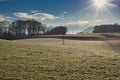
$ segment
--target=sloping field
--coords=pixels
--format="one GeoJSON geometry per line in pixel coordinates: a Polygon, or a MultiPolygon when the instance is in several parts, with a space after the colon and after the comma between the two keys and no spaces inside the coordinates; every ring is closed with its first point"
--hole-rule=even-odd
{"type": "Polygon", "coordinates": [[[0,80],[120,80],[120,51],[119,53],[120,47],[120,40],[102,40],[97,41],[93,40],[94,41],[75,40],[65,39],[65,45],[62,45],[62,39],[54,38],[37,38],[35,39],[28,39],[22,40],[10,41],[0,40],[0,80]]]}

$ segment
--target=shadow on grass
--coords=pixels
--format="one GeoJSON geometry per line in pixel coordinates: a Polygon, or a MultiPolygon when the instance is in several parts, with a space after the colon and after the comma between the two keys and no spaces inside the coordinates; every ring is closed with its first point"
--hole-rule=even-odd
{"type": "Polygon", "coordinates": [[[101,37],[99,36],[72,36],[64,35],[66,36],[58,35],[44,35],[40,36],[34,36],[31,38],[30,39],[34,38],[32,39],[36,38],[56,38],[61,39],[65,38],[63,39],[76,40],[80,40],[91,41],[89,40],[94,41],[98,40],[96,41],[107,40],[120,40],[120,37],[116,37],[110,38],[106,36],[101,37]]]}
{"type": "Polygon", "coordinates": [[[12,39],[15,40],[28,39],[42,38],[55,38],[62,39],[65,38],[63,39],[76,40],[80,40],[91,41],[95,41],[108,40],[120,40],[120,36],[118,32],[118,34],[114,34],[110,33],[112,34],[107,33],[109,34],[103,33],[99,33],[101,34],[94,34],[90,35],[90,34],[79,36],[81,35],[37,35],[24,38],[12,39]]]}

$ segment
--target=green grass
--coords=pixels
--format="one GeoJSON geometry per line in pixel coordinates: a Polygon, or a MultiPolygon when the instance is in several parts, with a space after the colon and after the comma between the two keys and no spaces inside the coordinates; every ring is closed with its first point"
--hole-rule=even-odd
{"type": "Polygon", "coordinates": [[[0,40],[0,80],[120,80],[120,56],[119,51],[120,47],[119,46],[120,40],[108,41],[87,41],[69,40],[65,40],[65,45],[62,45],[62,40],[60,39],[46,39],[42,38],[40,39],[34,39],[22,40],[10,41],[0,40]],[[115,45],[111,45],[115,43],[117,44],[115,45]]]}

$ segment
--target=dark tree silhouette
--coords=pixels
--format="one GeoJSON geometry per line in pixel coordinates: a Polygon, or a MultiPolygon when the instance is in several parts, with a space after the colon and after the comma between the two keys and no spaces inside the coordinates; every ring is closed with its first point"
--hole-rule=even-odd
{"type": "Polygon", "coordinates": [[[67,28],[64,26],[60,26],[56,27],[47,32],[46,34],[51,35],[57,35],[66,34],[67,32],[67,28]]]}
{"type": "Polygon", "coordinates": [[[43,24],[37,21],[33,20],[24,20],[26,21],[21,20],[17,20],[13,22],[12,22],[9,27],[9,31],[11,34],[16,36],[16,38],[23,38],[27,36],[37,35],[38,34],[43,34],[44,32],[43,31],[45,27],[43,24]],[[43,33],[41,33],[41,32],[42,32],[43,33]]]}
{"type": "Polygon", "coordinates": [[[97,33],[113,33],[120,32],[120,25],[116,24],[112,24],[114,25],[102,25],[96,26],[94,27],[94,31],[92,32],[97,33]]]}

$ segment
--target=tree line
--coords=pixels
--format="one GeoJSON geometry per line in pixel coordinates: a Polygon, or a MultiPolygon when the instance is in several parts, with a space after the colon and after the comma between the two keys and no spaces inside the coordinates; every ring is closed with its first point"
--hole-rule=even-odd
{"type": "Polygon", "coordinates": [[[94,29],[93,33],[119,33],[120,31],[120,25],[116,24],[112,24],[110,25],[103,25],[95,26],[94,29]]]}
{"type": "Polygon", "coordinates": [[[6,24],[4,22],[0,22],[0,38],[7,39],[18,39],[27,38],[31,37],[35,35],[46,35],[44,34],[51,35],[66,34],[67,32],[67,28],[64,26],[58,26],[50,30],[47,29],[47,25],[46,24],[42,24],[42,23],[35,20],[15,20],[17,21],[13,21],[10,25],[6,27],[4,25],[6,24]]]}

